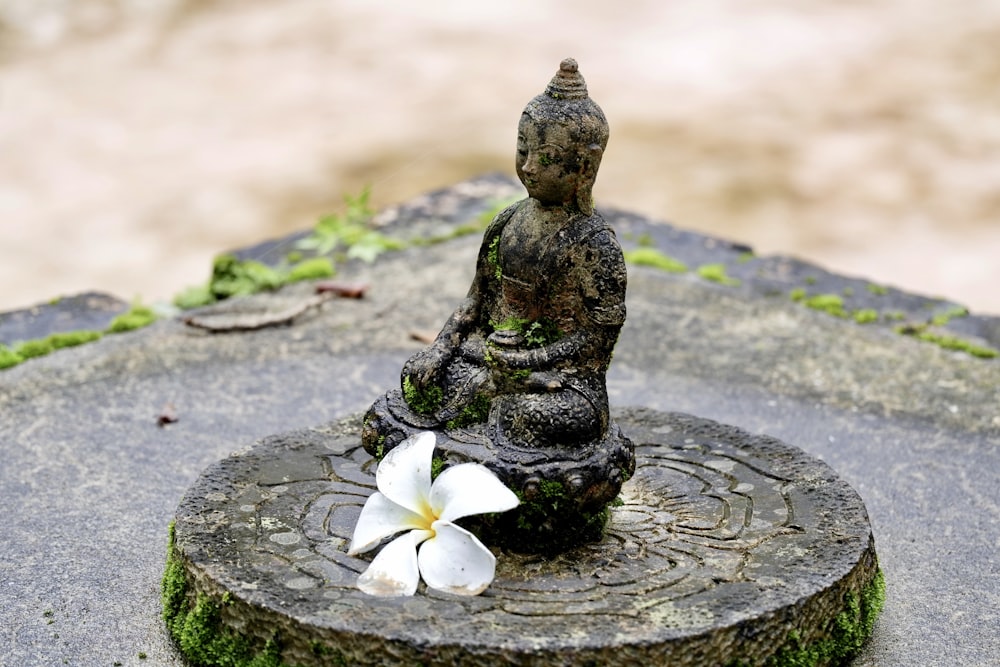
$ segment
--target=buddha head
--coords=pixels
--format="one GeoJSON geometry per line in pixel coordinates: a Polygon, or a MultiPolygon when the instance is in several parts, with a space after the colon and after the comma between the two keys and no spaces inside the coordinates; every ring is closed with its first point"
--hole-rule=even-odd
{"type": "Polygon", "coordinates": [[[531,197],[546,207],[559,206],[588,215],[593,213],[592,189],[609,135],[609,128],[602,110],[588,95],[585,81],[579,73],[576,61],[569,58],[562,61],[560,68],[544,92],[530,101],[522,114],[518,128],[516,172],[531,197]]]}

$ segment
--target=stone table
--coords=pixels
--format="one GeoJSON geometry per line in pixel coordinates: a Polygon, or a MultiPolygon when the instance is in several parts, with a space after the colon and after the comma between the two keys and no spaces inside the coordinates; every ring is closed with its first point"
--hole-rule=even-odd
{"type": "MultiPolygon", "coordinates": [[[[945,348],[953,340],[979,351],[1000,348],[1000,319],[965,315],[953,304],[883,288],[789,259],[753,257],[751,249],[618,211],[604,211],[628,250],[654,248],[691,268],[682,274],[631,264],[626,324],[608,377],[612,405],[686,412],[780,438],[827,462],[860,493],[868,508],[887,587],[887,602],[874,634],[855,665],[993,664],[1000,653],[1000,567],[996,553],[1000,545],[1000,361],[945,348]],[[916,338],[935,334],[937,343],[916,338]]],[[[327,300],[284,325],[239,332],[210,333],[169,317],[143,329],[33,359],[0,372],[0,505],[5,509],[0,534],[0,665],[182,664],[160,620],[160,588],[169,522],[182,495],[205,467],[269,434],[313,426],[362,410],[384,389],[397,383],[400,365],[419,346],[410,333],[438,327],[468,286],[479,240],[474,234],[381,255],[375,263],[342,266],[342,277],[368,281],[372,287],[362,300],[327,300]],[[169,403],[179,421],[160,425],[158,417],[169,403]]],[[[385,233],[441,238],[517,191],[509,179],[488,176],[422,197],[379,215],[385,233]]],[[[69,317],[109,318],[126,304],[95,296],[97,316],[76,300],[0,316],[0,341],[45,336],[55,326],[69,328],[61,309],[76,308],[69,317]]],[[[262,313],[313,299],[311,285],[299,284],[245,301],[262,313]]],[[[241,252],[277,260],[274,241],[241,252]]]]}

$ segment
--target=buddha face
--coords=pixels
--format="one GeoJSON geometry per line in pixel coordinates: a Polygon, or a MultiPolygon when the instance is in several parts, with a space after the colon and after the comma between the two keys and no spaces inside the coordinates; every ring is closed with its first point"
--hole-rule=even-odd
{"type": "Polygon", "coordinates": [[[578,190],[583,186],[592,184],[593,178],[586,160],[581,160],[580,151],[566,126],[558,122],[537,120],[525,113],[521,118],[518,128],[516,163],[516,173],[530,196],[545,206],[556,206],[575,205],[578,190]]]}

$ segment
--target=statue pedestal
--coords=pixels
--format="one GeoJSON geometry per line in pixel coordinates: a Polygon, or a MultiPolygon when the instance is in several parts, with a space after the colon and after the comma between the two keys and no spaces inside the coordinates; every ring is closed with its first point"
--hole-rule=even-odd
{"type": "Polygon", "coordinates": [[[636,445],[636,474],[622,487],[622,504],[613,508],[604,539],[550,558],[505,552],[499,555],[496,580],[480,597],[455,597],[420,587],[415,597],[374,598],[355,589],[355,580],[371,558],[345,555],[361,506],[374,488],[374,461],[360,446],[360,418],[274,436],[207,469],[178,507],[164,584],[166,622],[182,651],[195,662],[218,665],[232,655],[248,660],[262,651],[295,665],[478,664],[736,664],[757,665],[774,656],[800,664],[829,664],[855,653],[870,632],[882,603],[882,584],[866,510],[859,496],[827,465],[778,440],[688,415],[631,409],[613,415],[636,445]]]}

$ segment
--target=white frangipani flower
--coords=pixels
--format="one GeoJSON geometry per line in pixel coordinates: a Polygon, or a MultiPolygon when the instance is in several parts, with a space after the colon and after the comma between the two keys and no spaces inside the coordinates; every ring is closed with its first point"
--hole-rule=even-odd
{"type": "Polygon", "coordinates": [[[384,538],[403,531],[408,531],[385,546],[358,579],[357,586],[366,593],[379,596],[414,595],[421,576],[429,587],[461,595],[478,595],[491,583],[495,574],[495,557],[472,533],[452,523],[457,519],[476,514],[507,511],[519,505],[517,497],[485,465],[466,463],[447,468],[431,483],[431,467],[436,438],[432,432],[422,432],[408,438],[386,454],[376,470],[377,491],[368,498],[358,519],[348,554],[353,555],[370,551],[384,538]]]}

